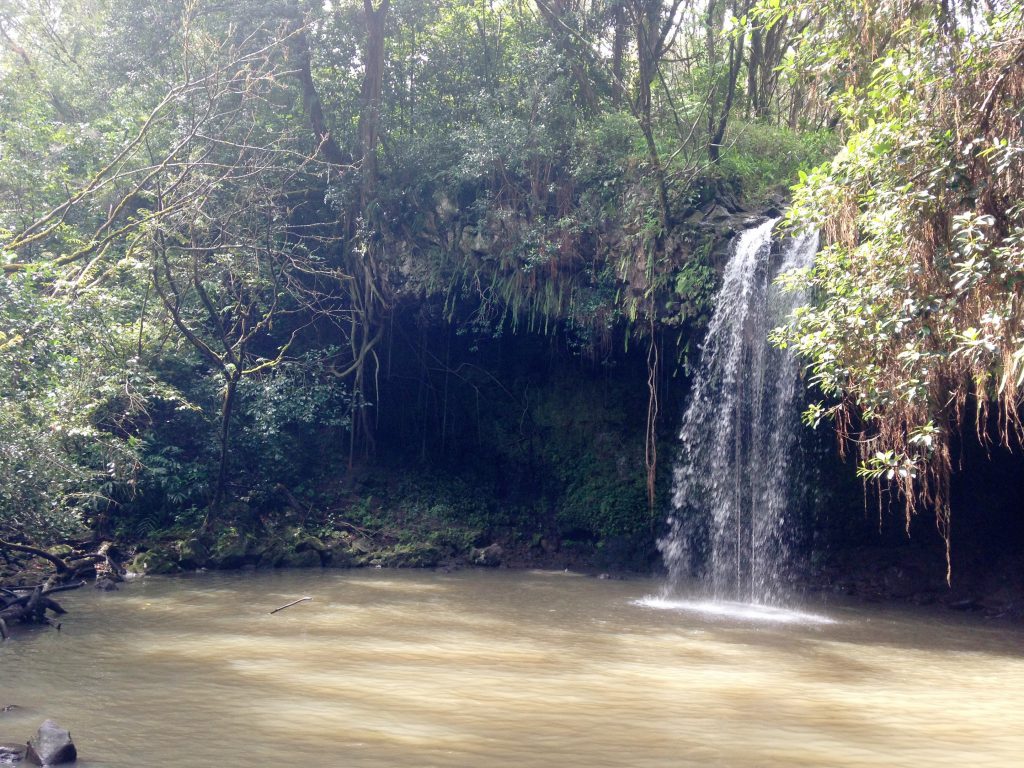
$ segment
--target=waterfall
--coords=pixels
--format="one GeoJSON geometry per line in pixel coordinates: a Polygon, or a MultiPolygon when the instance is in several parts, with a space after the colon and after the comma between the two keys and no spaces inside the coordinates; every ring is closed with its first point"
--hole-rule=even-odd
{"type": "Polygon", "coordinates": [[[772,229],[778,220],[770,220],[737,236],[703,347],[699,368],[680,432],[680,455],[673,476],[673,506],[668,533],[659,543],[673,589],[688,579],[699,579],[714,598],[773,605],[783,600],[790,573],[790,530],[799,517],[791,500],[801,405],[798,363],[791,354],[772,347],[766,336],[806,297],[782,291],[772,283],[776,272],[810,265],[817,249],[817,235],[800,236],[784,243],[780,259],[772,259],[772,229]]]}

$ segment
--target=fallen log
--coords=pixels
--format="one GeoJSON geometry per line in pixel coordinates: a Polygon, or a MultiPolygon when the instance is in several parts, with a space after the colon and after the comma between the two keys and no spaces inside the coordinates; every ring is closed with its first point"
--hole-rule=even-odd
{"type": "Polygon", "coordinates": [[[34,546],[15,543],[0,539],[0,549],[7,549],[13,551],[26,553],[46,560],[53,564],[58,573],[65,573],[69,571],[67,563],[59,557],[47,551],[34,546]]]}
{"type": "Polygon", "coordinates": [[[54,573],[47,579],[51,586],[78,578],[90,571],[101,572],[120,581],[123,571],[114,561],[110,554],[113,544],[108,541],[102,542],[95,552],[74,552],[64,558],[35,546],[7,541],[0,538],[0,551],[21,552],[47,561],[54,566],[54,573]]]}
{"type": "Polygon", "coordinates": [[[31,592],[38,588],[43,588],[43,595],[48,595],[66,591],[74,590],[80,588],[85,585],[85,581],[78,582],[47,587],[43,584],[31,586],[17,587],[10,588],[2,591],[8,592],[13,591],[31,592]]]}
{"type": "Polygon", "coordinates": [[[15,622],[25,624],[52,624],[47,614],[48,610],[55,615],[64,615],[67,611],[48,595],[82,587],[86,583],[82,581],[77,583],[57,586],[44,589],[43,585],[37,585],[30,591],[18,595],[16,590],[4,590],[4,595],[0,597],[0,637],[6,640],[9,636],[9,625],[15,622]]]}
{"type": "Polygon", "coordinates": [[[5,639],[9,636],[9,628],[12,623],[33,624],[53,624],[46,613],[60,616],[67,612],[50,595],[84,586],[83,576],[100,575],[107,579],[120,581],[123,573],[111,556],[112,542],[102,542],[95,552],[74,551],[63,557],[31,544],[8,541],[0,538],[0,553],[20,553],[45,560],[53,566],[53,572],[40,583],[29,586],[10,586],[0,588],[0,638],[5,639]]]}

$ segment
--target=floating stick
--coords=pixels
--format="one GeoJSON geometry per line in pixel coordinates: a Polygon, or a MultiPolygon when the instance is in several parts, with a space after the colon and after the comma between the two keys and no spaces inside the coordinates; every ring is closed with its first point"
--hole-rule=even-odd
{"type": "Polygon", "coordinates": [[[305,596],[289,603],[269,612],[270,616],[284,609],[305,601],[313,600],[311,596],[305,596]]]}

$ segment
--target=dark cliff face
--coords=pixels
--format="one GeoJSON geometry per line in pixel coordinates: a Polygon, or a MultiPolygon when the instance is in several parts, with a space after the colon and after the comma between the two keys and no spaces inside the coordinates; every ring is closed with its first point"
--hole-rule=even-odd
{"type": "MultiPolygon", "coordinates": [[[[880,493],[874,485],[865,486],[854,477],[852,461],[821,463],[814,479],[825,498],[812,521],[814,567],[807,577],[811,590],[872,600],[900,601],[923,605],[940,605],[993,617],[1024,618],[1024,453],[980,444],[973,432],[964,433],[957,444],[951,488],[951,519],[950,580],[947,584],[946,551],[932,509],[920,509],[907,520],[902,501],[884,489],[880,493]]],[[[818,451],[826,448],[819,439],[818,451]]]]}
{"type": "Polygon", "coordinates": [[[376,455],[367,465],[386,471],[390,488],[378,477],[375,490],[364,482],[359,492],[405,496],[403,504],[450,505],[451,491],[473,496],[475,508],[462,510],[486,539],[541,543],[548,553],[560,552],[602,566],[646,570],[656,565],[655,539],[664,517],[675,430],[686,385],[682,372],[660,370],[658,438],[662,456],[657,485],[658,499],[653,510],[648,507],[644,442],[649,396],[647,359],[648,345],[626,342],[596,354],[566,332],[474,334],[470,329],[424,317],[421,306],[411,305],[395,316],[395,339],[381,372],[379,402],[374,405],[377,428],[376,455]]]}
{"type": "MultiPolygon", "coordinates": [[[[644,485],[644,434],[649,397],[646,341],[621,326],[610,331],[611,342],[596,348],[564,325],[541,333],[518,328],[474,326],[471,312],[449,317],[425,299],[408,300],[395,315],[393,341],[381,375],[376,462],[402,473],[460,479],[482,495],[480,521],[493,537],[542,537],[548,546],[565,547],[614,567],[659,568],[655,543],[667,514],[671,467],[675,459],[678,424],[686,403],[690,367],[697,362],[701,325],[660,326],[658,499],[649,510],[644,485]]],[[[913,518],[908,537],[901,504],[884,496],[882,503],[855,478],[854,460],[840,461],[832,430],[825,426],[802,435],[803,464],[808,476],[798,497],[805,531],[798,537],[809,563],[806,578],[826,588],[948,601],[965,590],[992,591],[984,583],[1014,567],[1010,561],[1024,540],[1021,494],[1024,475],[1021,455],[979,446],[976,440],[965,439],[953,488],[953,561],[955,592],[946,589],[943,545],[928,509],[913,518]]],[[[719,272],[728,256],[729,236],[779,211],[772,209],[752,213],[711,200],[685,224],[719,272]]]]}
{"type": "Polygon", "coordinates": [[[1024,454],[1018,445],[1012,451],[999,446],[980,444],[975,435],[968,432],[962,436],[954,466],[960,467],[952,479],[951,491],[954,583],[962,576],[966,581],[973,573],[978,578],[1004,582],[1004,586],[1024,590],[1024,454]]]}

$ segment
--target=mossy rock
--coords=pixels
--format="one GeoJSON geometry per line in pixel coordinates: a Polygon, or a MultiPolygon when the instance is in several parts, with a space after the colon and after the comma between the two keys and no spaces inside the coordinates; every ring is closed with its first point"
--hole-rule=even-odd
{"type": "Polygon", "coordinates": [[[184,569],[195,570],[206,566],[210,556],[210,550],[206,543],[200,538],[193,537],[188,539],[177,542],[176,547],[180,566],[184,569]]]}
{"type": "Polygon", "coordinates": [[[314,549],[308,548],[301,551],[293,551],[286,553],[280,563],[280,567],[293,568],[317,568],[322,567],[322,560],[319,552],[314,549]]]}
{"type": "Polygon", "coordinates": [[[427,535],[427,542],[439,551],[442,556],[455,557],[469,555],[473,547],[474,542],[481,535],[479,531],[463,529],[447,528],[442,530],[432,531],[427,535]]]}
{"type": "Polygon", "coordinates": [[[306,568],[321,567],[323,563],[323,557],[318,549],[313,547],[308,537],[294,544],[290,536],[283,539],[275,537],[263,543],[259,551],[257,564],[259,568],[306,568]]]}
{"type": "Polygon", "coordinates": [[[64,544],[60,544],[49,548],[47,551],[52,555],[62,558],[66,558],[74,553],[74,549],[70,545],[64,544]]]}
{"type": "Polygon", "coordinates": [[[307,534],[299,534],[297,538],[297,542],[294,549],[298,552],[302,552],[310,550],[317,552],[325,552],[328,548],[322,540],[314,536],[307,534]]]}
{"type": "Polygon", "coordinates": [[[498,543],[494,543],[486,547],[472,549],[470,556],[471,562],[475,565],[490,567],[496,567],[500,565],[505,554],[503,549],[498,543]]]}
{"type": "Polygon", "coordinates": [[[181,572],[181,568],[178,562],[169,552],[155,549],[138,554],[127,566],[127,570],[131,573],[140,574],[168,574],[181,572]]]}
{"type": "Polygon", "coordinates": [[[255,545],[255,540],[250,534],[228,533],[218,539],[210,555],[209,565],[214,568],[227,570],[240,568],[244,566],[257,564],[261,558],[261,553],[255,545]]]}
{"type": "Polygon", "coordinates": [[[327,549],[321,553],[325,566],[335,568],[350,568],[357,565],[356,556],[347,540],[339,538],[337,539],[330,539],[327,543],[327,549]]]}
{"type": "Polygon", "coordinates": [[[381,551],[377,553],[372,564],[396,568],[428,568],[437,566],[442,558],[442,553],[434,546],[424,543],[411,543],[396,546],[390,549],[381,551]]]}
{"type": "Polygon", "coordinates": [[[263,544],[262,550],[259,554],[258,565],[259,568],[281,568],[292,549],[287,542],[277,538],[273,538],[263,544]]]}
{"type": "Polygon", "coordinates": [[[364,538],[355,538],[348,544],[349,548],[355,557],[374,554],[380,550],[371,540],[364,538]]]}

